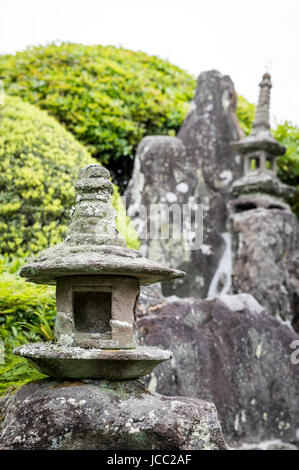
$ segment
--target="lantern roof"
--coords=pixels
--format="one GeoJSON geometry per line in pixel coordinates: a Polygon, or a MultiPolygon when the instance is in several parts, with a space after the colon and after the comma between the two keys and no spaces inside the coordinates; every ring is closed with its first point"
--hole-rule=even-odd
{"type": "Polygon", "coordinates": [[[168,281],[185,276],[185,272],[162,266],[144,257],[141,252],[127,247],[125,241],[117,231],[115,223],[115,211],[111,203],[110,198],[113,191],[113,186],[110,180],[109,171],[100,165],[92,164],[81,169],[78,179],[75,184],[75,190],[77,194],[76,204],[71,213],[71,222],[64,242],[41,252],[35,258],[28,261],[21,270],[20,275],[29,281],[41,284],[56,284],[56,278],[79,275],[117,275],[133,277],[139,279],[141,285],[147,285],[157,282],[168,281]]]}
{"type": "Polygon", "coordinates": [[[250,135],[238,141],[231,143],[231,146],[242,153],[246,153],[258,150],[264,150],[275,156],[283,155],[287,149],[277,141],[272,135],[270,129],[270,91],[272,87],[271,78],[270,74],[265,73],[259,85],[260,89],[256,113],[252,128],[250,135]]]}

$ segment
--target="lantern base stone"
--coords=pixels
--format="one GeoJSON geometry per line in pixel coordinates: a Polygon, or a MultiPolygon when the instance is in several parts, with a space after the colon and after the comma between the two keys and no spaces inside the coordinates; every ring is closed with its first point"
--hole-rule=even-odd
{"type": "Polygon", "coordinates": [[[36,368],[42,373],[51,377],[75,379],[97,379],[102,378],[116,380],[121,380],[137,378],[144,376],[151,372],[154,367],[172,357],[172,353],[155,347],[151,347],[139,346],[134,349],[115,349],[111,350],[103,349],[85,349],[77,347],[62,346],[52,343],[35,343],[22,346],[14,350],[14,353],[23,357],[31,361],[36,368]]]}
{"type": "MultiPolygon", "coordinates": [[[[145,450],[222,450],[226,448],[215,405],[202,400],[183,397],[168,397],[153,393],[146,389],[142,383],[134,380],[117,381],[101,380],[74,380],[62,381],[50,379],[45,379],[26,384],[14,393],[0,399],[0,450],[7,450],[145,450]]],[[[98,453],[97,458],[101,468],[101,459],[98,453]]],[[[149,464],[140,466],[139,468],[149,468],[149,464]]]]}

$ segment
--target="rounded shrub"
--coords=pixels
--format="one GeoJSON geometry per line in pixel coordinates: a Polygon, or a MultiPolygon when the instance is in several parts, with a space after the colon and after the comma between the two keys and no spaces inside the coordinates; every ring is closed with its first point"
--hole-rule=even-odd
{"type": "MultiPolygon", "coordinates": [[[[166,61],[144,53],[108,46],[93,45],[89,46],[78,44],[64,43],[59,45],[51,44],[44,47],[33,47],[13,55],[0,55],[0,76],[8,93],[21,97],[26,101],[45,109],[69,130],[90,152],[96,159],[104,164],[112,171],[114,178],[120,185],[120,191],[124,188],[131,173],[136,148],[143,136],[154,134],[175,135],[185,118],[196,87],[196,80],[191,75],[166,61]]],[[[280,171],[278,176],[290,184],[298,184],[298,127],[285,122],[282,126],[277,126],[276,138],[288,148],[287,155],[279,160],[280,171]]],[[[238,96],[237,116],[246,135],[250,132],[256,106],[250,103],[243,97],[238,96]]]]}
{"type": "MultiPolygon", "coordinates": [[[[25,252],[35,253],[42,249],[61,241],[66,231],[69,215],[69,210],[74,203],[74,192],[73,185],[80,168],[94,161],[82,145],[53,118],[46,113],[16,97],[6,96],[5,105],[0,108],[0,226],[1,252],[16,255],[21,255],[25,252]]],[[[117,191],[113,199],[115,208],[119,206],[119,199],[117,191]]],[[[131,229],[130,236],[134,238],[131,229]]],[[[137,246],[135,240],[133,247],[137,246]]]]}
{"type": "Polygon", "coordinates": [[[126,182],[132,165],[132,157],[142,137],[149,134],[176,134],[188,110],[188,103],[193,97],[196,84],[195,78],[168,62],[147,54],[110,46],[105,47],[98,45],[92,46],[64,43],[60,45],[51,44],[45,47],[33,47],[19,53],[0,57],[0,75],[4,82],[6,91],[46,110],[65,126],[80,141],[85,144],[91,154],[113,171],[120,182],[126,182]]]}

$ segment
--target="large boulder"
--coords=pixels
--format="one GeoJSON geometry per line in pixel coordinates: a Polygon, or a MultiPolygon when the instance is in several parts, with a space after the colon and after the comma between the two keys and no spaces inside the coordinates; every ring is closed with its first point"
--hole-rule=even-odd
{"type": "Polygon", "coordinates": [[[145,343],[169,349],[174,353],[172,360],[156,368],[149,378],[149,389],[167,395],[197,397],[216,403],[225,438],[232,447],[272,440],[277,440],[298,445],[299,411],[298,407],[299,385],[299,366],[294,356],[292,364],[291,357],[299,337],[290,326],[268,315],[257,301],[250,294],[240,294],[232,296],[225,295],[218,299],[179,299],[174,297],[144,308],[143,315],[137,322],[145,343]]]}
{"type": "Polygon", "coordinates": [[[133,175],[125,195],[129,214],[141,240],[144,253],[151,259],[180,269],[187,272],[187,278],[162,286],[164,295],[176,294],[181,297],[193,295],[206,296],[227,244],[222,234],[227,231],[225,225],[227,215],[226,208],[232,181],[241,176],[241,162],[229,142],[240,139],[241,131],[235,114],[236,102],[236,94],[230,78],[214,70],[201,74],[198,79],[197,89],[188,114],[176,138],[164,136],[150,136],[143,139],[138,148],[134,163],[133,175]],[[197,208],[199,204],[203,204],[204,230],[202,247],[195,239],[202,223],[197,208]],[[150,212],[150,206],[161,204],[170,208],[171,214],[157,213],[150,212]],[[149,231],[150,222],[159,226],[159,216],[162,236],[153,236],[149,231]],[[176,209],[180,209],[182,214],[184,205],[190,207],[190,218],[184,217],[176,217],[176,209]],[[169,236],[165,232],[170,226],[169,236]]]}
{"type": "Polygon", "coordinates": [[[289,321],[294,327],[299,332],[299,281],[298,277],[299,269],[299,225],[296,216],[289,211],[280,209],[277,205],[276,209],[259,207],[259,208],[231,214],[230,219],[230,229],[232,234],[233,258],[233,277],[232,288],[234,293],[248,292],[252,294],[265,308],[268,313],[284,321],[289,321]]]}
{"type": "Polygon", "coordinates": [[[231,183],[242,175],[242,161],[230,145],[232,141],[239,138],[243,135],[235,113],[237,101],[236,93],[231,78],[213,70],[200,74],[195,95],[188,114],[182,125],[177,137],[183,142],[187,153],[193,161],[193,169],[197,174],[198,179],[196,191],[200,202],[208,206],[209,217],[208,226],[221,232],[225,229],[226,215],[225,204],[230,193],[231,183]]]}
{"type": "Polygon", "coordinates": [[[0,450],[32,449],[67,450],[176,450],[207,449],[218,450],[226,448],[214,405],[198,399],[175,397],[166,397],[145,390],[143,385],[134,381],[111,381],[99,380],[60,382],[49,379],[26,384],[14,394],[6,396],[0,400],[0,450]]]}

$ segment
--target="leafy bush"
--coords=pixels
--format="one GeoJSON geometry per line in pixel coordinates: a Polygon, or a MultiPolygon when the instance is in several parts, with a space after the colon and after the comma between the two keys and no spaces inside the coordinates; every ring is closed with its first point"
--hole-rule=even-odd
{"type": "Polygon", "coordinates": [[[24,320],[29,321],[36,321],[34,313],[42,305],[46,310],[47,317],[54,318],[56,313],[55,288],[50,286],[38,285],[28,282],[19,276],[19,270],[24,262],[23,258],[17,258],[10,262],[7,256],[1,256],[0,261],[0,324],[6,323],[11,320],[10,324],[24,320]]]}
{"type": "Polygon", "coordinates": [[[275,130],[274,133],[275,138],[281,142],[287,149],[286,154],[278,158],[278,175],[282,181],[290,185],[296,186],[296,193],[292,201],[292,208],[299,218],[299,127],[298,127],[287,121],[284,123],[278,125],[275,130]]]}
{"type": "Polygon", "coordinates": [[[254,119],[256,106],[253,104],[248,102],[242,95],[238,95],[237,107],[236,112],[238,118],[242,129],[243,130],[245,135],[249,135],[251,130],[252,124],[254,119]]]}
{"type": "MultiPolygon", "coordinates": [[[[61,241],[66,230],[69,217],[69,210],[74,202],[74,192],[73,185],[80,168],[94,161],[83,147],[58,123],[44,111],[40,110],[16,97],[7,96],[4,106],[0,108],[0,224],[1,252],[16,255],[21,255],[25,252],[35,253],[42,249],[61,241]]],[[[138,244],[133,229],[129,228],[130,236],[127,240],[128,244],[135,248],[138,244]]],[[[121,204],[116,187],[116,192],[113,199],[115,208],[121,204]]]]}
{"type": "MultiPolygon", "coordinates": [[[[22,358],[13,354],[12,350],[16,347],[29,342],[41,341],[43,337],[31,331],[26,332],[20,322],[25,320],[38,327],[39,320],[34,313],[42,309],[49,323],[53,326],[56,313],[55,290],[53,287],[43,286],[27,283],[24,279],[19,277],[19,270],[24,260],[18,257],[9,263],[7,256],[0,258],[0,341],[1,353],[4,346],[4,363],[0,360],[0,395],[4,394],[8,389],[12,391],[29,381],[44,377],[29,362],[22,358]]],[[[2,355],[0,352],[0,359],[2,359],[2,355]]]]}
{"type": "Polygon", "coordinates": [[[0,75],[4,82],[6,91],[46,110],[66,127],[77,139],[83,143],[93,156],[113,170],[124,173],[121,179],[127,178],[131,164],[130,159],[142,137],[148,134],[169,134],[174,135],[179,128],[188,110],[188,103],[193,97],[196,80],[185,72],[168,62],[147,54],[109,46],[90,46],[64,43],[60,45],[51,44],[45,47],[33,47],[12,56],[8,55],[0,57],[0,75]]]}
{"type": "MultiPolygon", "coordinates": [[[[0,56],[0,75],[4,82],[6,91],[46,110],[65,126],[78,140],[82,142],[95,158],[112,170],[122,190],[131,172],[133,157],[137,146],[143,135],[156,134],[164,134],[175,135],[187,113],[189,102],[193,97],[196,85],[195,78],[168,62],[141,52],[136,52],[111,46],[104,47],[99,45],[92,46],[64,43],[60,45],[51,44],[44,47],[33,47],[13,55],[0,56]]],[[[238,97],[237,116],[246,135],[250,132],[256,106],[247,101],[242,95],[238,97]]],[[[298,150],[280,160],[280,177],[287,182],[297,181],[297,160],[298,150]]],[[[298,145],[297,128],[285,122],[284,129],[291,128],[292,139],[278,126],[276,137],[287,146],[298,145]]]]}
{"type": "Polygon", "coordinates": [[[13,334],[10,328],[3,324],[0,327],[0,340],[4,346],[4,363],[0,363],[0,396],[6,393],[15,391],[18,388],[30,381],[46,377],[40,373],[24,358],[14,355],[12,352],[14,348],[30,342],[40,341],[38,337],[30,332],[23,332],[20,330],[16,330],[13,334]]]}
{"type": "Polygon", "coordinates": [[[285,156],[279,157],[278,163],[279,165],[279,177],[288,184],[295,185],[299,185],[299,128],[287,121],[284,123],[278,125],[275,130],[274,133],[275,138],[285,145],[287,149],[285,156]]]}

